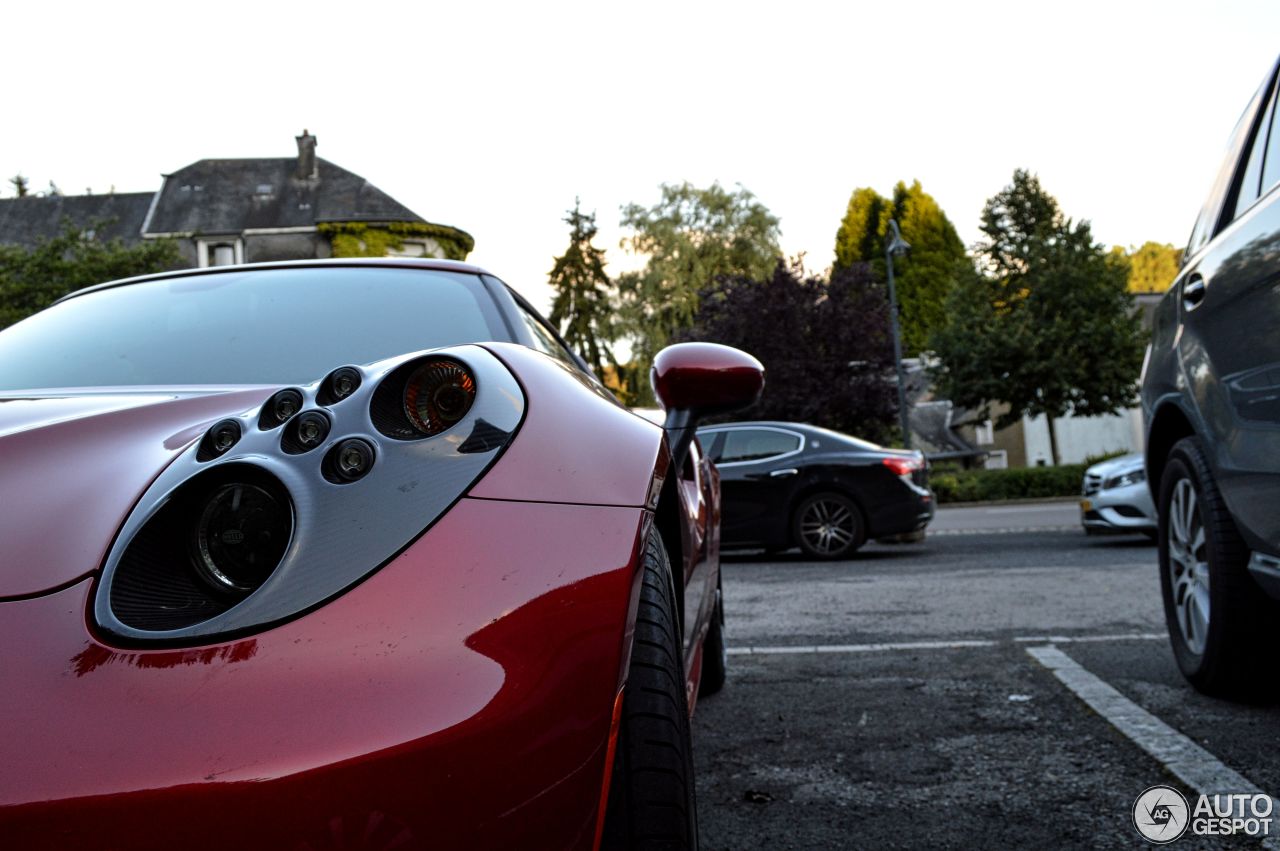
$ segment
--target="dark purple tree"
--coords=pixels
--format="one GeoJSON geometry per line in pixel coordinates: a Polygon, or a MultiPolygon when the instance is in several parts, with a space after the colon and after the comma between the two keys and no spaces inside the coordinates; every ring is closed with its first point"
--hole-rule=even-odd
{"type": "Polygon", "coordinates": [[[755,355],[766,367],[766,388],[758,404],[728,419],[765,419],[807,422],[881,443],[896,436],[896,402],[887,299],[864,262],[835,271],[830,279],[805,274],[799,262],[779,261],[771,277],[763,281],[727,276],[702,294],[693,327],[681,335],[681,339],[715,342],[734,346],[755,355]]]}

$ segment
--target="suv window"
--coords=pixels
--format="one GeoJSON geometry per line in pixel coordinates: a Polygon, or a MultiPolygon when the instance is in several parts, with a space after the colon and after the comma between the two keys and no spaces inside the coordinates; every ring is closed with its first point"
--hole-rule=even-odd
{"type": "Polygon", "coordinates": [[[1235,213],[1231,218],[1236,219],[1266,192],[1274,181],[1276,164],[1272,164],[1271,183],[1263,181],[1263,155],[1270,156],[1270,146],[1267,140],[1271,135],[1271,126],[1274,121],[1275,107],[1275,91],[1267,100],[1267,108],[1249,146],[1248,160],[1244,160],[1244,174],[1236,191],[1235,204],[1235,213]]]}
{"type": "Polygon", "coordinates": [[[1229,192],[1240,156],[1250,136],[1261,100],[1271,91],[1271,81],[1269,77],[1253,96],[1232,133],[1225,158],[1193,229],[1184,257],[1189,258],[1197,252],[1216,234],[1222,215],[1224,204],[1229,203],[1229,192]]]}
{"type": "Polygon", "coordinates": [[[1263,156],[1266,150],[1269,131],[1272,123],[1275,101],[1273,97],[1269,99],[1266,111],[1252,140],[1243,175],[1238,189],[1233,218],[1237,218],[1254,204],[1261,193],[1263,166],[1263,156]]]}
{"type": "Polygon", "coordinates": [[[1276,106],[1274,97],[1266,128],[1259,131],[1259,138],[1266,136],[1266,151],[1261,174],[1260,194],[1266,194],[1276,183],[1280,182],[1280,127],[1277,127],[1276,106]]]}
{"type": "Polygon", "coordinates": [[[726,431],[723,443],[719,445],[719,455],[712,459],[718,463],[726,463],[761,460],[801,449],[801,436],[792,433],[765,429],[735,429],[726,431]]]}

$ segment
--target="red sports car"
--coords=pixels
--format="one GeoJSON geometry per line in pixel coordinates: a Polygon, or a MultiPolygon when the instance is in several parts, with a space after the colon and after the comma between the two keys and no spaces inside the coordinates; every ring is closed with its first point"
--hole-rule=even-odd
{"type": "Polygon", "coordinates": [[[668,420],[659,428],[621,407],[526,302],[482,269],[446,261],[333,261],[234,267],[137,278],[83,290],[0,333],[0,846],[4,849],[667,848],[698,844],[688,722],[696,696],[724,682],[717,475],[693,439],[698,416],[751,403],[763,387],[760,363],[736,350],[704,344],[673,345],[658,356],[652,378],[668,420]]]}

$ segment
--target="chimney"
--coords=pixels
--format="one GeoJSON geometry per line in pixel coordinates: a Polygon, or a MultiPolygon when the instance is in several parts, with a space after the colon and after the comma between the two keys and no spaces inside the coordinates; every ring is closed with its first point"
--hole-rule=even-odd
{"type": "Polygon", "coordinates": [[[315,151],[317,140],[304,129],[302,135],[296,137],[298,152],[296,175],[298,179],[307,180],[316,179],[318,175],[317,161],[315,151]]]}

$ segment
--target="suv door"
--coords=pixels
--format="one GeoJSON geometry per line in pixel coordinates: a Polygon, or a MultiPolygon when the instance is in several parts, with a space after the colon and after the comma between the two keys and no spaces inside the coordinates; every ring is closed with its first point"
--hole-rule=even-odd
{"type": "Polygon", "coordinates": [[[1187,263],[1175,285],[1178,297],[1175,301],[1181,328],[1173,342],[1185,386],[1200,417],[1215,478],[1240,531],[1251,546],[1273,549],[1280,540],[1280,128],[1277,124],[1275,71],[1260,90],[1248,134],[1238,152],[1232,182],[1223,198],[1215,232],[1201,251],[1191,244],[1187,263]]]}

